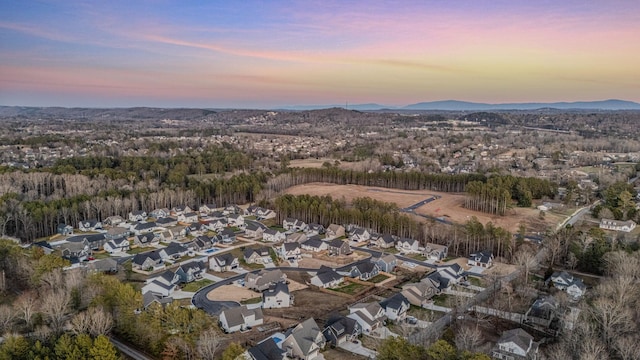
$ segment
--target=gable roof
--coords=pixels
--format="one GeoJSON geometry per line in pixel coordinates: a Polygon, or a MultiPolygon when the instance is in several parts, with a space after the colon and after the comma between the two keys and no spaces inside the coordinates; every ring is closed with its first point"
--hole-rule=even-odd
{"type": "Polygon", "coordinates": [[[160,260],[161,258],[159,254],[156,250],[152,250],[152,251],[136,254],[132,260],[133,264],[140,265],[142,265],[146,260],[148,258],[156,262],[160,260]]]}
{"type": "Polygon", "coordinates": [[[256,320],[263,318],[263,314],[261,308],[249,309],[245,305],[241,305],[243,306],[225,309],[222,311],[229,327],[233,327],[244,324],[247,317],[254,315],[256,320]]]}
{"type": "Polygon", "coordinates": [[[327,284],[340,279],[343,277],[331,268],[325,266],[321,266],[321,267],[316,274],[316,276],[323,284],[327,284]]]}
{"type": "Polygon", "coordinates": [[[515,328],[515,329],[504,331],[502,335],[498,341],[498,343],[504,343],[513,342],[522,349],[526,351],[529,349],[529,344],[535,339],[528,333],[520,328],[515,328]]]}
{"type": "Polygon", "coordinates": [[[251,347],[248,351],[252,358],[256,360],[282,360],[286,351],[279,348],[274,339],[275,338],[270,337],[251,347]]]}
{"type": "Polygon", "coordinates": [[[337,248],[341,248],[345,243],[346,242],[340,239],[333,239],[327,244],[331,247],[337,248]]]}
{"type": "Polygon", "coordinates": [[[302,242],[302,246],[303,245],[314,248],[319,248],[325,243],[317,236],[313,236],[302,242]]]}
{"type": "Polygon", "coordinates": [[[283,244],[284,248],[285,251],[289,252],[300,248],[300,243],[294,242],[290,242],[292,243],[285,243],[283,244]]]}
{"type": "Polygon", "coordinates": [[[309,318],[293,328],[288,330],[285,334],[287,337],[291,336],[299,346],[303,354],[308,355],[311,348],[319,334],[321,334],[321,331],[316,322],[313,318],[309,318]]]}
{"type": "Polygon", "coordinates": [[[275,296],[279,293],[282,292],[288,295],[290,294],[289,291],[288,285],[284,282],[277,282],[269,287],[263,294],[265,298],[267,297],[271,297],[275,296]]]}
{"type": "Polygon", "coordinates": [[[473,261],[478,261],[485,264],[488,264],[493,256],[492,252],[488,250],[484,250],[479,252],[475,253],[469,255],[469,259],[473,261]]]}
{"type": "Polygon", "coordinates": [[[237,259],[232,253],[228,252],[225,253],[217,255],[214,255],[212,258],[216,261],[218,265],[222,266],[226,266],[231,264],[236,259],[237,259]]]}
{"type": "Polygon", "coordinates": [[[405,296],[400,293],[397,293],[392,296],[380,302],[381,307],[386,309],[387,308],[395,309],[397,310],[403,307],[403,305],[406,306],[410,305],[410,304],[408,300],[405,296]]]}

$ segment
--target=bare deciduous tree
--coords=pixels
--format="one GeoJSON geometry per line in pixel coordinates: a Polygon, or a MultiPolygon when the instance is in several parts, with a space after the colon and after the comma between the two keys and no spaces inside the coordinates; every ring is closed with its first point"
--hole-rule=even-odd
{"type": "Polygon", "coordinates": [[[53,332],[59,332],[64,324],[65,318],[69,311],[70,297],[66,291],[62,290],[52,290],[43,295],[42,308],[42,312],[46,315],[53,332]]]}
{"type": "Polygon", "coordinates": [[[455,338],[455,343],[458,349],[462,351],[474,351],[482,341],[482,335],[477,327],[463,326],[457,331],[455,338]]]}
{"type": "Polygon", "coordinates": [[[15,317],[15,312],[11,306],[4,304],[0,306],[0,333],[4,333],[11,329],[11,325],[15,317]]]}
{"type": "Polygon", "coordinates": [[[217,352],[221,347],[223,338],[215,329],[209,329],[201,334],[198,340],[197,345],[197,354],[205,360],[214,360],[217,352]]]}
{"type": "Polygon", "coordinates": [[[39,305],[39,301],[36,294],[33,292],[26,292],[21,294],[15,302],[14,307],[16,308],[18,317],[24,321],[28,328],[31,324],[32,318],[37,312],[39,305]]]}

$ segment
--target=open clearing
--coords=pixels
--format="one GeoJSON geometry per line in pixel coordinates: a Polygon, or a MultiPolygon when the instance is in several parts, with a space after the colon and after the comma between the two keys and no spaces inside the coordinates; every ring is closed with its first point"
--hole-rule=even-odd
{"type": "MultiPolygon", "coordinates": [[[[517,232],[520,223],[524,222],[530,231],[544,231],[547,226],[555,225],[563,219],[560,215],[549,213],[543,219],[539,218],[539,211],[533,208],[515,208],[508,210],[507,216],[498,216],[470,210],[463,207],[465,195],[461,193],[444,193],[425,190],[402,190],[356,185],[340,185],[325,183],[312,183],[290,187],[285,193],[296,195],[306,194],[319,196],[330,195],[335,199],[344,199],[349,202],[356,198],[367,197],[386,202],[395,203],[401,208],[405,208],[436,195],[442,197],[416,208],[416,213],[436,217],[442,217],[447,220],[458,223],[465,223],[474,216],[483,224],[490,222],[497,226],[502,227],[513,233],[517,232]]],[[[415,217],[421,221],[426,221],[421,217],[415,217]]]]}
{"type": "MultiPolygon", "coordinates": [[[[210,291],[207,295],[208,300],[221,301],[243,301],[261,296],[261,293],[255,292],[246,288],[235,285],[224,285],[210,291]]],[[[305,285],[289,279],[289,284],[288,284],[290,292],[305,289],[308,287],[305,285]]]]}

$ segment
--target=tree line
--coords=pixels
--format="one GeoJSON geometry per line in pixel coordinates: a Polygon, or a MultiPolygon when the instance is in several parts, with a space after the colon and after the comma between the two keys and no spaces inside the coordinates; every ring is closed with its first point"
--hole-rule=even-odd
{"type": "Polygon", "coordinates": [[[474,210],[502,216],[505,215],[507,210],[512,206],[512,202],[516,202],[519,207],[531,207],[533,199],[541,199],[545,197],[553,198],[557,192],[557,185],[547,180],[530,177],[526,178],[507,175],[505,176],[493,176],[488,178],[486,182],[474,181],[468,183],[466,189],[465,207],[474,210]]]}

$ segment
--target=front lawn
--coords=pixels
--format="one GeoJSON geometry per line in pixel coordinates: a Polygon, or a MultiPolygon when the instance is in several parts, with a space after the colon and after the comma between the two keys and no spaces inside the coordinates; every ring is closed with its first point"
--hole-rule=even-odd
{"type": "Polygon", "coordinates": [[[349,284],[339,287],[335,288],[331,288],[329,289],[338,292],[345,293],[351,295],[355,294],[366,288],[367,288],[367,286],[362,284],[356,283],[347,283],[349,284]]]}
{"type": "Polygon", "coordinates": [[[182,291],[189,292],[195,292],[200,289],[206,286],[214,283],[214,281],[207,279],[202,279],[197,281],[186,284],[182,289],[182,291]]]}
{"type": "Polygon", "coordinates": [[[240,303],[244,305],[251,304],[256,304],[261,302],[262,301],[262,297],[254,297],[256,298],[252,298],[245,300],[240,301],[240,303]]]}
{"type": "Polygon", "coordinates": [[[386,249],[382,249],[380,250],[384,253],[394,254],[398,254],[400,251],[395,248],[395,247],[391,247],[386,249]]]}
{"type": "Polygon", "coordinates": [[[480,279],[476,277],[470,276],[469,275],[468,280],[472,285],[477,286],[483,287],[482,283],[481,279],[480,279]]]}
{"type": "Polygon", "coordinates": [[[420,254],[413,253],[405,255],[408,257],[419,261],[424,261],[428,258],[420,254]]]}
{"type": "Polygon", "coordinates": [[[138,248],[133,248],[126,252],[129,254],[133,255],[149,251],[154,250],[156,250],[156,248],[152,247],[136,247],[138,248]]]}
{"type": "Polygon", "coordinates": [[[375,283],[379,283],[389,278],[390,277],[384,274],[379,274],[374,277],[368,280],[370,282],[375,283]]]}
{"type": "Polygon", "coordinates": [[[248,263],[243,259],[245,258],[239,258],[239,262],[242,268],[253,270],[264,269],[264,265],[262,264],[252,263],[248,263]]]}

